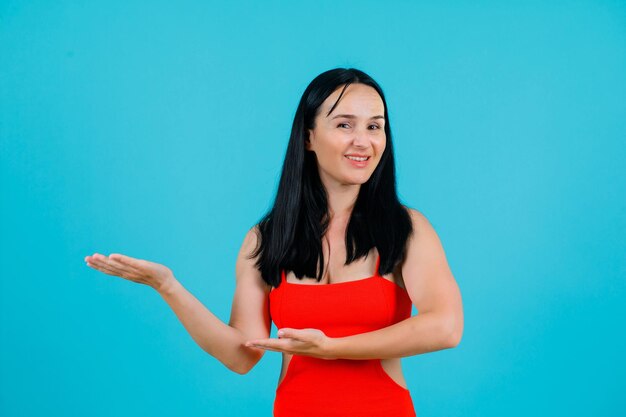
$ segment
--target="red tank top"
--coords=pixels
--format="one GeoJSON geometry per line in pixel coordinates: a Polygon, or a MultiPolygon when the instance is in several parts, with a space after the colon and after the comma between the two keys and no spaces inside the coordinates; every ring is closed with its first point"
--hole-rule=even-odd
{"type": "MultiPolygon", "coordinates": [[[[345,359],[326,360],[302,355],[293,355],[284,378],[277,388],[273,411],[275,417],[365,417],[375,416],[416,417],[410,392],[392,379],[383,368],[380,359],[357,360],[345,359]]],[[[296,284],[287,282],[285,272],[281,270],[281,285],[270,292],[270,314],[277,328],[315,328],[321,330],[329,337],[342,337],[377,330],[411,317],[412,302],[405,289],[379,275],[380,258],[378,256],[374,276],[358,280],[329,284],[296,284]]]]}

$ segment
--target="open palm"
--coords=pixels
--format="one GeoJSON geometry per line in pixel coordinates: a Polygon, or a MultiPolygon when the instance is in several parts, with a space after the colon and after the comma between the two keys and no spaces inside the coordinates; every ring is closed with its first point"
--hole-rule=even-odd
{"type": "Polygon", "coordinates": [[[174,279],[172,271],[167,267],[163,265],[149,261],[130,257],[125,255],[113,253],[107,256],[97,253],[93,255],[84,257],[87,265],[106,274],[116,276],[138,283],[148,285],[159,291],[171,283],[174,279]]]}

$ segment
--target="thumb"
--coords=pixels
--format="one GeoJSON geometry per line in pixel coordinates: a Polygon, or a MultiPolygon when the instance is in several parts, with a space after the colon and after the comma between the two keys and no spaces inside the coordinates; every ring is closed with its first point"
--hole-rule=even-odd
{"type": "Polygon", "coordinates": [[[278,330],[277,334],[279,338],[283,338],[286,337],[291,338],[295,337],[295,330],[290,328],[283,328],[278,330]]]}

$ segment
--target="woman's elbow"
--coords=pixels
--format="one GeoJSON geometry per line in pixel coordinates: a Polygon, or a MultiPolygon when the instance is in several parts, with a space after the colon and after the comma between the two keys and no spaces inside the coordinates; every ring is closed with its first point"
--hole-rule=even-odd
{"type": "Polygon", "coordinates": [[[459,345],[461,341],[463,333],[463,319],[461,318],[453,317],[453,319],[448,321],[448,325],[446,327],[445,348],[453,348],[459,345]]]}
{"type": "Polygon", "coordinates": [[[462,333],[463,333],[462,329],[460,330],[451,332],[449,335],[446,346],[448,347],[446,348],[453,348],[458,346],[462,338],[462,333]]]}
{"type": "Polygon", "coordinates": [[[228,369],[240,375],[244,375],[251,371],[254,367],[260,360],[264,352],[254,352],[243,360],[239,359],[235,362],[227,365],[228,369]]]}
{"type": "Polygon", "coordinates": [[[237,363],[225,365],[231,371],[240,375],[244,375],[248,373],[254,366],[254,364],[250,365],[246,363],[240,362],[237,363]]]}
{"type": "Polygon", "coordinates": [[[240,375],[244,375],[250,371],[251,367],[247,366],[242,361],[238,361],[234,363],[223,364],[227,367],[226,368],[235,373],[240,375]]]}

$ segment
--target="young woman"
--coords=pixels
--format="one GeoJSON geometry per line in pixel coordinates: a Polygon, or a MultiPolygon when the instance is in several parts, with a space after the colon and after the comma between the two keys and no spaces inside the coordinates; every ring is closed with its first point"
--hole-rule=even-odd
{"type": "Polygon", "coordinates": [[[233,371],[244,375],[260,360],[266,350],[282,352],[283,360],[274,403],[274,417],[374,416],[415,416],[412,399],[402,373],[400,358],[455,347],[462,339],[463,315],[460,291],[450,270],[440,240],[427,219],[418,211],[400,204],[396,193],[394,159],[387,105],[381,87],[369,76],[360,70],[338,68],[321,73],[306,87],[297,109],[275,202],[271,210],[245,236],[236,264],[236,286],[229,325],[222,322],[181,285],[167,266],[118,254],[86,256],[86,264],[105,273],[152,286],[165,299],[197,344],[233,371]],[[269,338],[272,320],[278,328],[278,338],[269,338]],[[420,314],[410,316],[413,304],[420,314]]]}

